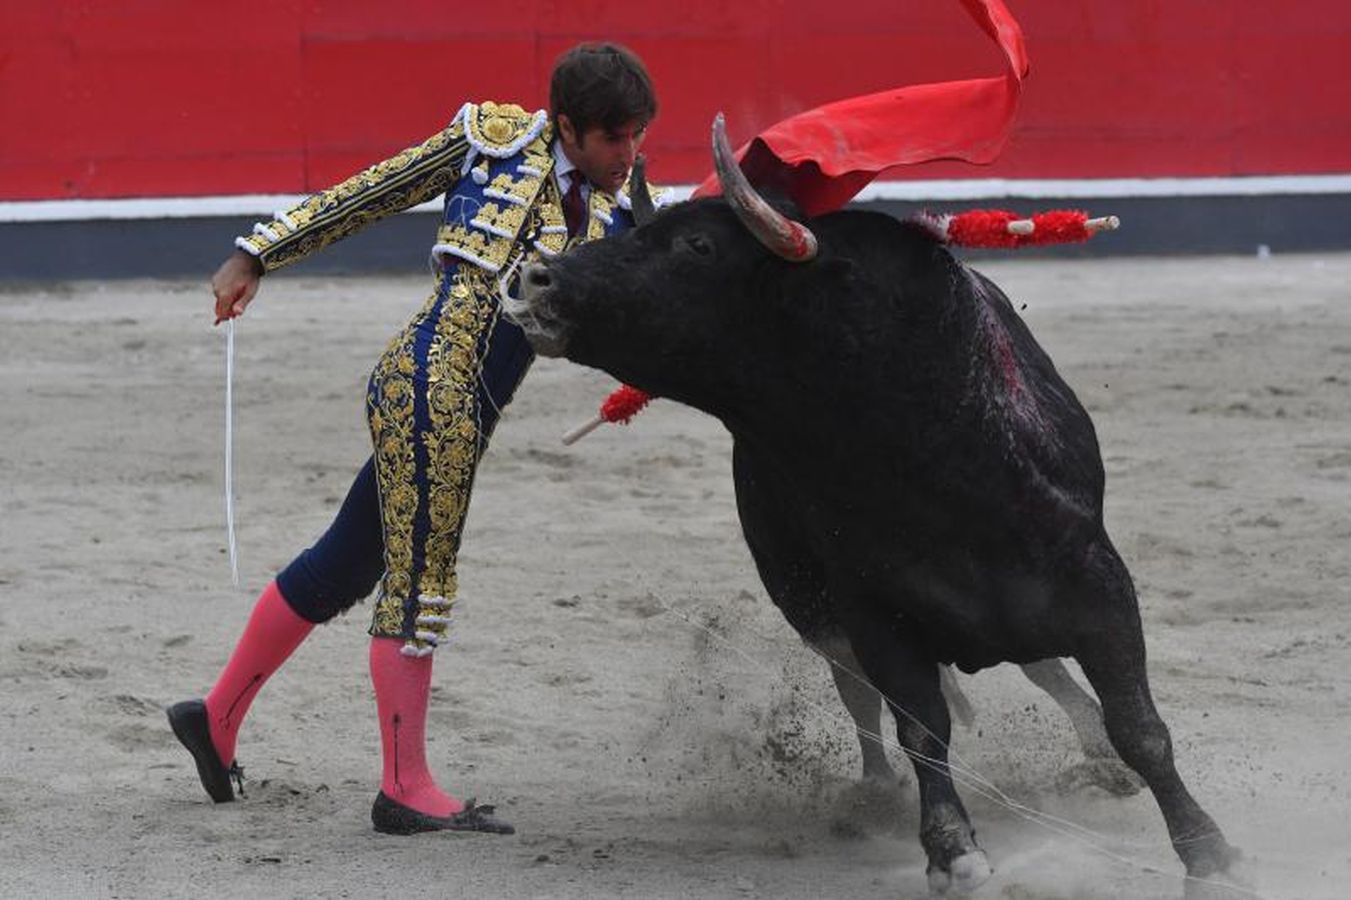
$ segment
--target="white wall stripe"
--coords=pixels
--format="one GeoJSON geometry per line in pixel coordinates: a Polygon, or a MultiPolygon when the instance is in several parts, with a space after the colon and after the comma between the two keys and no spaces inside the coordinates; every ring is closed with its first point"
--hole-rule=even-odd
{"type": "MultiPolygon", "coordinates": [[[[868,186],[857,196],[860,201],[883,200],[921,202],[1059,198],[1067,199],[1338,194],[1351,194],[1351,174],[1181,178],[1065,179],[978,179],[879,181],[868,186]]],[[[201,197],[170,197],[88,200],[0,201],[0,223],[219,217],[224,216],[271,218],[274,211],[287,209],[304,199],[305,195],[260,194],[201,197]]],[[[685,200],[695,186],[679,185],[670,188],[674,200],[685,200]]],[[[412,212],[436,212],[442,206],[438,199],[413,207],[412,212]]]]}

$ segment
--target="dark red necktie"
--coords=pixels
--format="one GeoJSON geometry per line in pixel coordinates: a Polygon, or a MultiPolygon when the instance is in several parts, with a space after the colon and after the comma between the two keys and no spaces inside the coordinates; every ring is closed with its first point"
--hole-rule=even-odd
{"type": "Polygon", "coordinates": [[[562,199],[562,205],[566,224],[569,236],[575,236],[582,230],[585,219],[585,206],[581,190],[583,179],[579,171],[575,170],[569,175],[570,184],[562,199]]]}

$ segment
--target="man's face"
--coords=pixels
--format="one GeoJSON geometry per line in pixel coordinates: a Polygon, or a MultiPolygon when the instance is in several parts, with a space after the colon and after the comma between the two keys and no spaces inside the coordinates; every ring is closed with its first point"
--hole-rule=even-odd
{"type": "Polygon", "coordinates": [[[558,120],[560,141],[565,155],[580,170],[590,183],[612,194],[624,185],[645,135],[646,122],[632,121],[614,129],[595,126],[578,135],[567,115],[559,115],[558,120]]]}

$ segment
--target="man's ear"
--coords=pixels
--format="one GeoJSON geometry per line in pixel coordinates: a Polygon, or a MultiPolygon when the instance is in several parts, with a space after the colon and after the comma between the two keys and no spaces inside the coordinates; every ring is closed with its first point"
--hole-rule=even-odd
{"type": "Polygon", "coordinates": [[[565,114],[560,113],[557,118],[560,135],[563,139],[565,144],[573,146],[577,145],[577,135],[573,124],[570,118],[565,114]]]}

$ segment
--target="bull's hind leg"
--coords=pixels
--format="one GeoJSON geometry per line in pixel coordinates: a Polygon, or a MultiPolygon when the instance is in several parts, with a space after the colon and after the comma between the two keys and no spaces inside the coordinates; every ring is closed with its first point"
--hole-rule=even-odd
{"type": "Polygon", "coordinates": [[[1050,695],[1069,717],[1087,757],[1116,756],[1103,725],[1101,708],[1096,700],[1079,686],[1060,659],[1053,658],[1021,665],[1022,671],[1035,685],[1050,695]]]}
{"type": "Polygon", "coordinates": [[[914,766],[921,807],[920,839],[928,857],[929,888],[936,893],[966,893],[984,882],[992,872],[984,852],[977,846],[969,818],[953,785],[948,764],[948,745],[951,729],[948,707],[940,687],[940,668],[917,638],[881,612],[869,612],[866,600],[855,610],[844,613],[847,632],[865,673],[882,694],[895,716],[899,742],[914,766]]]}
{"type": "Polygon", "coordinates": [[[1119,796],[1128,796],[1137,793],[1142,785],[1135,773],[1123,764],[1113,748],[1104,726],[1101,708],[1096,700],[1076,682],[1060,659],[1052,658],[1020,666],[1023,673],[1038,687],[1047,693],[1067,714],[1077,735],[1086,760],[1065,773],[1066,780],[1076,784],[1091,783],[1119,796]]]}
{"type": "Polygon", "coordinates": [[[868,681],[848,639],[840,632],[832,632],[826,636],[816,638],[810,641],[820,655],[827,660],[838,692],[853,721],[862,755],[863,778],[895,783],[898,776],[887,758],[881,736],[881,698],[876,689],[868,681]]]}
{"type": "Polygon", "coordinates": [[[1079,637],[1075,656],[1101,700],[1107,734],[1121,758],[1141,776],[1154,795],[1164,817],[1172,843],[1190,876],[1201,878],[1226,870],[1237,855],[1215,823],[1193,798],[1176,770],[1169,732],[1154,706],[1146,676],[1146,653],[1134,589],[1124,564],[1110,546],[1101,546],[1089,554],[1089,580],[1102,605],[1092,610],[1092,622],[1079,637]]]}

